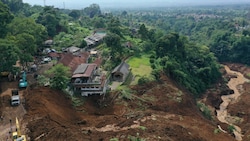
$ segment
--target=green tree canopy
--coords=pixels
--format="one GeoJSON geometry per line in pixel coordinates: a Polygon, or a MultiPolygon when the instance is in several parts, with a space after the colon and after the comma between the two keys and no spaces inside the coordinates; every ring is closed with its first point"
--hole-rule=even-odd
{"type": "Polygon", "coordinates": [[[84,8],[83,12],[84,11],[90,18],[94,18],[92,17],[97,16],[101,14],[101,12],[100,8],[98,4],[92,4],[88,7],[84,8]]]}
{"type": "Polygon", "coordinates": [[[128,12],[126,11],[124,11],[120,14],[123,16],[127,16],[128,14],[128,12]]]}
{"type": "Polygon", "coordinates": [[[45,26],[47,29],[48,34],[50,37],[54,37],[61,29],[62,28],[60,24],[59,24],[61,19],[60,16],[59,11],[53,7],[49,6],[46,6],[43,11],[43,13],[42,11],[36,21],[41,24],[45,26]]]}
{"type": "Polygon", "coordinates": [[[94,17],[93,20],[93,24],[94,28],[105,28],[106,27],[104,18],[100,17],[94,17]]]}
{"type": "Polygon", "coordinates": [[[121,26],[120,22],[118,18],[112,18],[109,22],[107,28],[111,33],[114,33],[120,36],[121,37],[123,37],[123,35],[122,35],[120,26],[121,26]]]}
{"type": "Polygon", "coordinates": [[[237,62],[245,64],[250,65],[250,37],[248,36],[242,36],[239,41],[238,41],[233,44],[233,48],[232,48],[230,53],[231,55],[231,59],[233,62],[237,62]]]}
{"type": "Polygon", "coordinates": [[[14,17],[11,13],[8,7],[0,1],[0,38],[6,37],[5,36],[8,30],[6,28],[7,24],[9,24],[12,20],[14,17]]]}
{"type": "Polygon", "coordinates": [[[244,36],[250,36],[250,29],[246,30],[243,30],[242,33],[244,36]]]}
{"type": "Polygon", "coordinates": [[[34,39],[34,43],[39,46],[40,44],[41,46],[43,42],[47,37],[47,33],[46,29],[43,25],[39,24],[36,23],[34,19],[30,18],[21,17],[17,17],[8,25],[8,29],[10,36],[17,36],[19,34],[23,34],[23,33],[31,35],[34,39]]]}
{"type": "Polygon", "coordinates": [[[72,10],[68,15],[73,18],[76,19],[78,19],[81,15],[80,11],[78,10],[72,10]]]}
{"type": "Polygon", "coordinates": [[[87,46],[87,42],[84,40],[83,39],[79,47],[82,48],[86,47],[87,46]]]}
{"type": "Polygon", "coordinates": [[[120,36],[114,33],[108,33],[106,37],[104,39],[105,42],[108,47],[110,47],[111,53],[109,54],[113,57],[115,57],[115,55],[117,52],[120,56],[122,52],[121,45],[121,41],[119,40],[121,40],[120,36]]]}
{"type": "Polygon", "coordinates": [[[19,54],[20,63],[26,66],[28,62],[32,62],[33,61],[33,57],[32,56],[36,53],[37,49],[37,46],[36,46],[34,37],[32,35],[25,33],[21,33],[23,34],[18,34],[16,37],[16,46],[18,47],[21,52],[21,54],[19,54]]]}
{"type": "Polygon", "coordinates": [[[3,2],[4,3],[9,6],[10,10],[14,13],[16,13],[20,11],[23,7],[23,1],[21,0],[2,0],[3,2]]]}
{"type": "Polygon", "coordinates": [[[68,83],[69,83],[70,78],[70,74],[69,70],[70,70],[69,68],[61,64],[58,64],[56,65],[47,71],[46,73],[50,75],[50,86],[53,88],[57,89],[62,90],[66,88],[68,83]]]}
{"type": "Polygon", "coordinates": [[[0,72],[4,72],[5,71],[10,72],[14,69],[14,65],[15,65],[18,59],[19,54],[20,54],[19,50],[15,45],[15,44],[5,39],[0,39],[0,57],[1,59],[0,64],[1,68],[0,66],[0,72]]]}
{"type": "Polygon", "coordinates": [[[139,29],[138,33],[139,33],[142,39],[148,39],[148,31],[145,25],[146,24],[142,24],[139,29]]]}
{"type": "MultiPolygon", "coordinates": [[[[152,56],[150,59],[151,64],[154,70],[163,71],[168,76],[187,88],[189,90],[197,96],[206,89],[209,85],[213,83],[220,77],[219,66],[215,57],[210,51],[208,47],[204,46],[197,45],[193,43],[190,43],[186,37],[178,35],[177,33],[172,33],[159,38],[156,42],[155,46],[156,57],[152,56]]],[[[152,71],[157,75],[156,71],[152,71]]]]}

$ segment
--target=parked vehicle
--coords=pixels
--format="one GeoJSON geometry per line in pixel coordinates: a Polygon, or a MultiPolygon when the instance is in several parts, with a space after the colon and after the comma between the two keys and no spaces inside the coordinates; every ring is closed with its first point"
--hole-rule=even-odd
{"type": "Polygon", "coordinates": [[[50,57],[46,57],[42,59],[41,64],[42,64],[46,63],[51,62],[51,58],[50,57]]]}
{"type": "Polygon", "coordinates": [[[20,98],[18,90],[12,90],[11,102],[11,106],[16,106],[20,105],[20,98]]]}
{"type": "Polygon", "coordinates": [[[46,62],[50,62],[51,60],[51,58],[50,57],[47,57],[43,58],[43,61],[46,62]]]}

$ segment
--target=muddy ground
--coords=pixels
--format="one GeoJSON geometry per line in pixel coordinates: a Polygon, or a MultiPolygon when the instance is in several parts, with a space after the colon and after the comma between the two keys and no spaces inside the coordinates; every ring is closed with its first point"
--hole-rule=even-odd
{"type": "MultiPolygon", "coordinates": [[[[250,106],[249,102],[250,98],[250,81],[248,81],[243,84],[239,85],[236,86],[236,87],[240,94],[239,98],[238,98],[229,104],[227,108],[228,115],[230,115],[230,118],[226,119],[231,123],[240,127],[241,128],[241,132],[243,136],[242,140],[245,141],[250,141],[250,109],[249,111],[250,106]]],[[[218,110],[220,105],[222,102],[221,96],[226,95],[234,94],[234,90],[229,89],[229,88],[225,82],[228,82],[230,79],[238,77],[234,74],[227,74],[226,75],[225,70],[222,69],[223,77],[222,79],[218,81],[218,83],[212,86],[211,89],[207,90],[207,91],[202,100],[206,105],[210,106],[211,110],[215,109],[218,110]]],[[[250,68],[244,65],[238,64],[231,64],[227,63],[226,65],[232,70],[237,71],[241,73],[247,78],[249,79],[248,73],[249,75],[250,73],[250,68]]],[[[230,132],[229,127],[230,129],[230,125],[227,124],[223,124],[217,121],[222,127],[222,129],[224,129],[228,132],[230,132]]],[[[214,112],[212,116],[216,119],[216,112],[214,112]]]]}
{"type": "MultiPolygon", "coordinates": [[[[23,106],[25,110],[25,114],[19,119],[22,126],[22,132],[26,134],[30,140],[49,141],[59,140],[66,141],[72,140],[79,141],[109,141],[112,139],[118,139],[121,141],[131,140],[135,138],[145,139],[148,141],[218,141],[231,141],[235,140],[232,135],[218,131],[217,125],[219,121],[214,118],[211,120],[205,118],[200,110],[196,105],[196,101],[192,98],[191,94],[179,87],[166,77],[164,77],[161,82],[155,82],[142,86],[136,86],[132,87],[133,90],[131,98],[125,98],[117,92],[114,92],[109,95],[97,97],[93,96],[82,99],[81,104],[77,104],[72,101],[70,96],[62,92],[45,87],[33,85],[22,92],[25,99],[23,106]]],[[[238,104],[234,105],[230,113],[238,115],[234,110],[241,109],[245,120],[238,126],[245,125],[242,129],[245,135],[243,139],[247,141],[250,130],[249,125],[249,105],[244,96],[242,105],[238,104]]],[[[211,98],[207,96],[209,100],[206,102],[215,108],[220,102],[215,98],[211,98]]],[[[231,93],[221,81],[217,84],[226,88],[221,93],[231,93]]],[[[246,97],[249,97],[249,86],[246,85],[246,97]]],[[[1,102],[1,111],[4,112],[6,105],[1,102]]],[[[219,91],[214,90],[210,90],[211,94],[219,91]]],[[[10,86],[12,82],[5,82],[10,86]]],[[[8,120],[6,120],[6,125],[8,125],[8,120]]]]}
{"type": "MultiPolygon", "coordinates": [[[[234,121],[237,126],[240,126],[244,135],[243,140],[246,141],[250,141],[250,82],[249,80],[249,83],[246,83],[241,86],[238,87],[238,89],[242,90],[242,94],[239,98],[236,103],[232,103],[228,108],[231,115],[236,117],[234,121]]],[[[228,65],[234,70],[237,70],[243,74],[250,80],[250,77],[246,74],[250,74],[250,68],[243,65],[235,64],[230,64],[232,65],[228,65]]]]}

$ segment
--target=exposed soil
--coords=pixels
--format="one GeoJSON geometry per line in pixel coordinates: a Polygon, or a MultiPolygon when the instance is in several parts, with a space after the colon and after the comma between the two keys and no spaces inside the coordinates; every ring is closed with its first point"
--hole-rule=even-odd
{"type": "MultiPolygon", "coordinates": [[[[250,99],[250,83],[247,82],[242,85],[243,81],[241,82],[236,81],[229,84],[228,85],[231,87],[236,84],[236,83],[240,83],[235,88],[231,90],[227,85],[227,82],[231,79],[237,78],[236,80],[240,77],[236,73],[232,73],[226,74],[224,69],[223,71],[222,69],[223,75],[224,73],[222,80],[221,80],[215,85],[210,89],[207,92],[204,96],[203,101],[208,105],[210,105],[212,110],[214,109],[219,110],[218,106],[222,103],[221,95],[223,97],[229,95],[229,98],[232,97],[232,100],[226,109],[227,113],[228,116],[226,117],[227,123],[232,123],[230,124],[236,125],[241,128],[241,133],[243,136],[243,141],[247,141],[250,140],[250,133],[249,118],[250,112],[249,107],[250,109],[250,104],[248,104],[250,99]],[[237,95],[237,99],[233,98],[235,94],[237,95]],[[233,94],[232,96],[230,95],[233,94]]],[[[239,64],[230,64],[228,63],[226,64],[231,70],[239,72],[242,74],[246,77],[250,72],[250,68],[246,66],[239,64]]],[[[222,129],[223,129],[230,133],[231,132],[229,129],[229,125],[225,124],[223,124],[217,121],[222,127],[222,129]]],[[[214,112],[214,117],[218,116],[214,112]]]]}
{"type": "Polygon", "coordinates": [[[233,75],[237,77],[235,77],[230,79],[228,83],[227,84],[228,87],[233,90],[233,94],[220,96],[223,102],[220,105],[220,109],[216,110],[216,112],[218,120],[231,126],[234,126],[235,130],[234,129],[233,133],[236,139],[237,140],[241,141],[243,135],[242,135],[240,127],[234,125],[235,118],[228,114],[227,109],[229,104],[232,103],[237,103],[238,98],[239,98],[244,90],[241,85],[248,81],[244,76],[242,73],[235,71],[230,70],[230,68],[229,67],[225,65],[224,67],[228,75],[233,75]]]}
{"type": "MultiPolygon", "coordinates": [[[[240,126],[244,135],[243,140],[245,141],[249,141],[250,139],[250,101],[250,82],[246,83],[238,89],[241,89],[242,94],[241,95],[236,103],[232,103],[228,108],[228,112],[233,116],[235,117],[234,122],[237,126],[240,126]]],[[[241,70],[250,70],[249,68],[245,69],[241,68],[241,70]]]]}
{"type": "Polygon", "coordinates": [[[112,138],[118,138],[121,140],[128,140],[133,137],[138,137],[150,140],[179,140],[191,141],[212,140],[214,141],[219,140],[234,140],[231,136],[223,133],[215,134],[214,131],[217,127],[216,124],[204,118],[200,113],[190,95],[185,92],[179,90],[171,84],[171,81],[165,79],[165,82],[160,83],[152,83],[150,88],[145,89],[144,94],[138,95],[136,92],[141,90],[142,86],[133,88],[135,93],[132,100],[124,100],[116,93],[110,95],[110,97],[105,98],[109,102],[102,101],[102,98],[94,97],[88,97],[83,107],[73,107],[70,98],[66,95],[59,91],[52,90],[45,87],[33,87],[27,90],[24,95],[26,99],[26,103],[25,108],[27,112],[23,119],[22,124],[26,123],[26,133],[30,138],[32,140],[83,140],[81,141],[91,140],[96,141],[101,140],[108,141],[112,138]],[[106,106],[102,106],[104,102],[106,106]],[[114,101],[113,96],[116,96],[114,101]]]}
{"type": "MultiPolygon", "coordinates": [[[[137,137],[145,139],[149,141],[204,141],[231,141],[235,140],[230,134],[221,132],[215,132],[218,128],[217,124],[219,120],[209,120],[205,118],[197,107],[195,101],[189,93],[175,84],[167,78],[163,77],[161,82],[155,82],[141,86],[134,86],[131,99],[124,99],[118,92],[114,92],[109,95],[97,97],[96,96],[85,98],[83,106],[74,106],[69,96],[60,91],[53,90],[47,87],[42,87],[33,85],[23,92],[25,99],[24,109],[28,112],[21,118],[22,132],[28,136],[30,140],[35,140],[48,141],[52,140],[99,141],[108,141],[113,138],[117,138],[121,141],[137,137]]],[[[241,124],[245,123],[245,127],[241,127],[245,135],[243,140],[247,140],[246,134],[250,134],[249,127],[249,115],[250,111],[244,106],[250,106],[246,101],[234,107],[239,107],[241,114],[244,120],[241,124]]],[[[217,97],[225,93],[229,95],[230,91],[224,84],[222,79],[220,85],[226,88],[219,91],[218,89],[210,90],[211,93],[219,92],[217,97]]],[[[213,106],[214,104],[219,106],[220,102],[213,97],[207,96],[207,102],[213,106]]],[[[234,113],[231,109],[227,112],[237,115],[240,113],[234,113]]],[[[223,129],[227,129],[227,125],[222,126],[223,129]]],[[[2,111],[5,105],[1,104],[2,111]]],[[[250,95],[248,93],[244,95],[250,95]]]]}
{"type": "Polygon", "coordinates": [[[250,74],[250,67],[248,67],[245,65],[241,64],[237,64],[233,63],[234,64],[230,63],[226,63],[227,67],[228,65],[230,69],[236,71],[241,72],[246,78],[250,79],[250,76],[247,74],[250,74]]]}

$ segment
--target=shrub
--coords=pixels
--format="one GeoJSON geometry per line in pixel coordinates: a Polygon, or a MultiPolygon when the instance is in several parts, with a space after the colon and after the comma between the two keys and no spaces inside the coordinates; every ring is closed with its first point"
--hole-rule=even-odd
{"type": "Polygon", "coordinates": [[[138,84],[139,85],[141,85],[146,83],[150,81],[150,79],[148,77],[144,76],[140,78],[139,77],[138,84]]]}
{"type": "Polygon", "coordinates": [[[135,136],[131,136],[129,135],[128,137],[129,141],[147,141],[144,139],[139,137],[139,133],[138,132],[136,138],[135,136]]]}
{"type": "Polygon", "coordinates": [[[129,100],[133,99],[132,98],[131,93],[127,91],[124,90],[120,93],[122,93],[122,98],[129,100]]]}
{"type": "Polygon", "coordinates": [[[233,133],[233,132],[235,129],[236,128],[232,125],[229,125],[228,128],[229,132],[232,133],[233,133]]]}
{"type": "Polygon", "coordinates": [[[221,132],[220,129],[217,128],[214,130],[214,134],[217,134],[221,132]]]}
{"type": "Polygon", "coordinates": [[[108,141],[119,141],[119,139],[117,138],[113,138],[108,141]]]}
{"type": "Polygon", "coordinates": [[[204,103],[198,102],[197,105],[202,112],[205,117],[210,120],[212,119],[211,112],[210,110],[204,103]]]}

